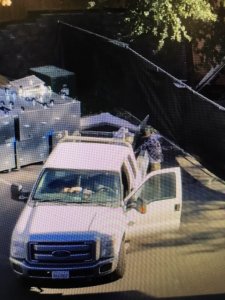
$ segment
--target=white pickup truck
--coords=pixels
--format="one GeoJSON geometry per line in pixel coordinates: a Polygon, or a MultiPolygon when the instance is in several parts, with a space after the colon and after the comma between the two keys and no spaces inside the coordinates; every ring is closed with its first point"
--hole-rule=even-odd
{"type": "Polygon", "coordinates": [[[10,259],[12,268],[19,277],[25,279],[49,279],[53,280],[62,279],[87,278],[103,276],[111,273],[118,278],[123,276],[125,271],[126,251],[125,243],[135,235],[139,236],[164,231],[178,229],[180,224],[182,201],[181,176],[180,168],[170,168],[152,172],[142,181],[132,146],[128,143],[118,139],[68,136],[57,145],[47,160],[32,190],[29,195],[22,190],[22,186],[14,184],[11,187],[11,196],[13,200],[27,201],[14,229],[11,240],[10,259]]]}

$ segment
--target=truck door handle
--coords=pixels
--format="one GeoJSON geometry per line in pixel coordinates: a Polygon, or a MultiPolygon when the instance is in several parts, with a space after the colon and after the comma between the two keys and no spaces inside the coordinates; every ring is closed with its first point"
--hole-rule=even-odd
{"type": "Polygon", "coordinates": [[[181,205],[179,204],[175,204],[174,207],[174,211],[180,211],[181,207],[181,205]]]}

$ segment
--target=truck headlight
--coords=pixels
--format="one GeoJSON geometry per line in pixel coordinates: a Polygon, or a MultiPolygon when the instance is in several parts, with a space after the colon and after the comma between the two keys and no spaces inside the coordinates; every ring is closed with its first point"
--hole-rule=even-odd
{"type": "Polygon", "coordinates": [[[17,258],[20,259],[24,259],[26,254],[25,243],[23,241],[13,240],[12,239],[10,251],[11,257],[17,258]]]}
{"type": "Polygon", "coordinates": [[[115,252],[115,246],[116,240],[114,236],[110,236],[112,237],[102,238],[101,241],[101,258],[113,257],[115,252]]]}

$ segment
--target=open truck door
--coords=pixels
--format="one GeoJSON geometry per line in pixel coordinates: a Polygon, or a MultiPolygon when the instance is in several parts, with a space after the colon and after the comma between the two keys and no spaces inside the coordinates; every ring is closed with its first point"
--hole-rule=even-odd
{"type": "Polygon", "coordinates": [[[181,216],[182,202],[182,195],[181,172],[179,166],[174,168],[171,168],[154,171],[148,174],[140,186],[136,189],[124,200],[126,208],[128,231],[128,237],[135,235],[142,235],[179,229],[181,216]],[[138,209],[138,203],[142,203],[142,210],[138,209]]]}

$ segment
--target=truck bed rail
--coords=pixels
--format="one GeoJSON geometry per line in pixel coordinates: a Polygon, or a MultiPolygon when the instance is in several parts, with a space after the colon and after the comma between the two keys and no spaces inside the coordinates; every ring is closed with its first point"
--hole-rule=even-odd
{"type": "Polygon", "coordinates": [[[133,149],[131,144],[124,139],[122,138],[107,137],[91,136],[83,136],[78,132],[73,133],[75,134],[69,135],[67,131],[66,130],[63,134],[62,138],[59,141],[60,143],[65,142],[78,142],[97,143],[112,144],[121,145],[133,149]]]}

